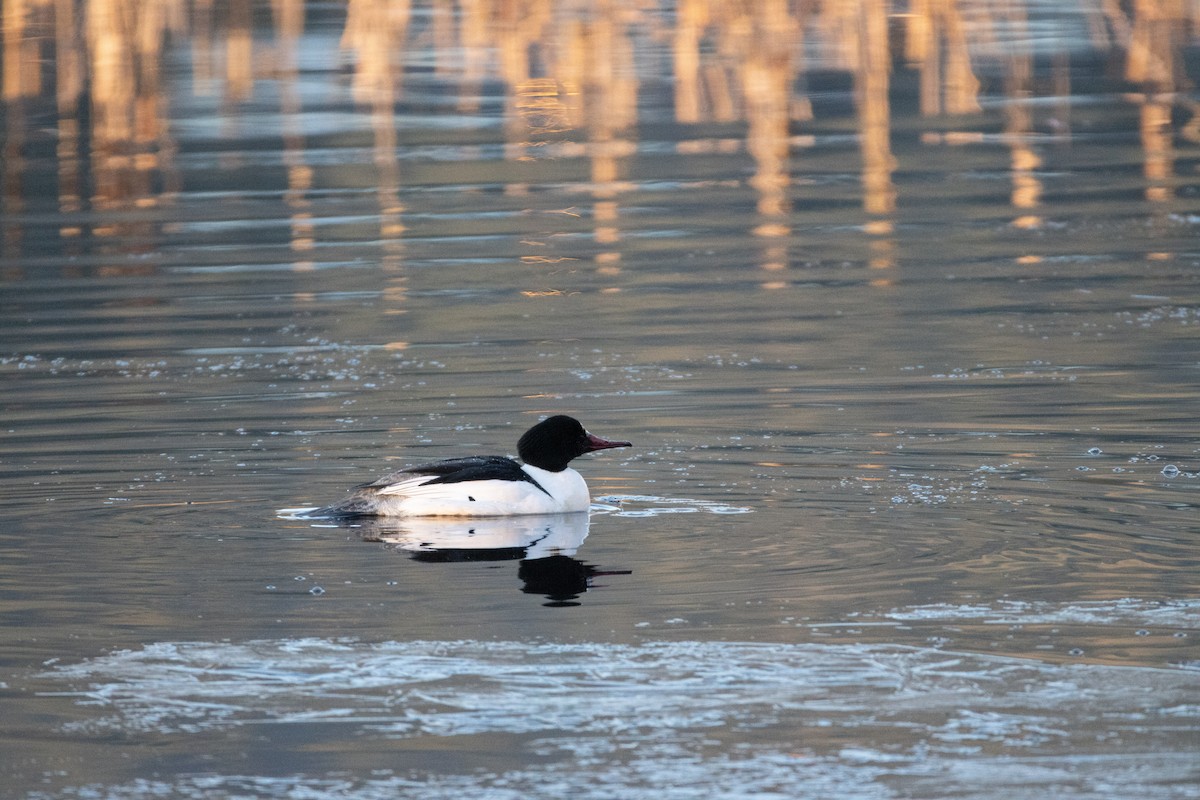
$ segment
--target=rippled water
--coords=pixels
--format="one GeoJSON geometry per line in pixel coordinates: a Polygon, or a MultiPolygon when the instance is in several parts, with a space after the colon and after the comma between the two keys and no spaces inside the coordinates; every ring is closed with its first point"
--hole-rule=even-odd
{"type": "Polygon", "coordinates": [[[701,39],[698,84],[686,81],[688,8],[586,9],[482,33],[461,10],[451,40],[438,6],[356,29],[340,6],[309,4],[301,33],[280,16],[218,17],[168,36],[140,107],[159,114],[118,146],[98,87],[90,116],[71,117],[53,91],[70,67],[61,56],[39,90],[5,102],[0,303],[0,773],[13,796],[44,797],[954,797],[1199,797],[1200,486],[1200,166],[1194,99],[1182,87],[1200,73],[1187,25],[1121,28],[1092,7],[1046,3],[984,31],[978,6],[965,4],[978,108],[957,110],[949,83],[936,110],[916,65],[898,57],[887,79],[847,54],[837,4],[805,22],[806,63],[766,59],[780,30],[768,10],[716,13],[701,39]],[[331,523],[284,511],[331,502],[352,486],[409,463],[473,452],[507,453],[538,416],[563,412],[635,447],[579,459],[595,500],[590,515],[504,520],[331,523]],[[1139,36],[1174,43],[1172,75],[1131,76],[1139,36]]]}

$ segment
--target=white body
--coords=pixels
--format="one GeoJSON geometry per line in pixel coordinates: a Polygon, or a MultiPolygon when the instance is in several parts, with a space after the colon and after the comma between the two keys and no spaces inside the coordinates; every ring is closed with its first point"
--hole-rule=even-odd
{"type": "Polygon", "coordinates": [[[434,517],[441,516],[476,517],[571,513],[589,510],[590,496],[584,478],[570,467],[555,473],[526,464],[521,467],[538,485],[526,481],[484,480],[429,484],[431,476],[417,475],[375,490],[372,497],[377,503],[376,515],[387,516],[434,517]]]}

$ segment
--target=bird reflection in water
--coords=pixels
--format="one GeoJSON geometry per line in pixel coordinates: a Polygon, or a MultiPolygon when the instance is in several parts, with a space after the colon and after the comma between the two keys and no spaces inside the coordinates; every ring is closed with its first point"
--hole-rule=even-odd
{"type": "Polygon", "coordinates": [[[549,608],[579,606],[579,597],[593,587],[593,579],[600,576],[632,574],[630,570],[601,570],[574,557],[588,534],[590,519],[587,513],[567,514],[485,518],[381,518],[358,520],[353,525],[364,541],[380,542],[411,553],[414,560],[429,563],[498,561],[519,561],[518,574],[524,593],[543,595],[549,608]]]}
{"type": "Polygon", "coordinates": [[[632,570],[599,570],[595,567],[566,555],[554,555],[541,558],[521,560],[518,576],[524,583],[522,591],[529,594],[543,594],[550,602],[542,604],[549,607],[568,607],[580,605],[577,598],[593,586],[592,579],[598,576],[631,574],[632,570]]]}

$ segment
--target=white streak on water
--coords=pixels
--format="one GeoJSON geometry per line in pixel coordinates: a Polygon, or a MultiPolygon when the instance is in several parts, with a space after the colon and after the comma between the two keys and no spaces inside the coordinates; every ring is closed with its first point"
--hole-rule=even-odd
{"type": "Polygon", "coordinates": [[[967,605],[957,604],[935,604],[895,609],[881,616],[898,621],[970,620],[990,624],[1024,625],[1045,624],[1090,624],[1111,626],[1121,624],[1154,625],[1167,627],[1194,628],[1200,625],[1200,599],[1176,599],[1157,601],[1134,598],[1123,598],[1116,600],[1071,603],[1067,604],[1013,600],[1001,600],[991,603],[967,605]]]}

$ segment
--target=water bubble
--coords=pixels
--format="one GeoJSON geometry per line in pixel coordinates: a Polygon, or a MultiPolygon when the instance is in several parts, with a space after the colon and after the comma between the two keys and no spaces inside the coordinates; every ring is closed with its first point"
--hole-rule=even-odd
{"type": "Polygon", "coordinates": [[[1097,456],[1103,453],[1102,449],[1098,447],[1092,447],[1087,450],[1087,454],[1093,456],[1097,456]]]}
{"type": "Polygon", "coordinates": [[[1181,474],[1181,470],[1174,464],[1168,464],[1162,468],[1161,473],[1164,477],[1171,478],[1177,477],[1181,474]]]}
{"type": "Polygon", "coordinates": [[[1151,631],[1144,629],[1138,629],[1135,633],[1135,635],[1140,636],[1149,636],[1151,631]]]}
{"type": "Polygon", "coordinates": [[[1081,648],[1075,647],[1076,648],[1072,648],[1067,652],[1072,656],[1083,656],[1085,651],[1081,648]]]}
{"type": "Polygon", "coordinates": [[[324,594],[325,590],[320,586],[314,586],[309,590],[309,594],[316,596],[324,594]]]}

